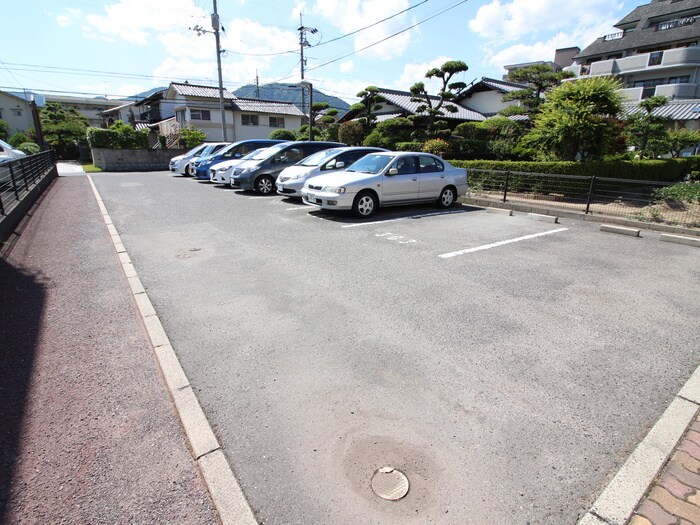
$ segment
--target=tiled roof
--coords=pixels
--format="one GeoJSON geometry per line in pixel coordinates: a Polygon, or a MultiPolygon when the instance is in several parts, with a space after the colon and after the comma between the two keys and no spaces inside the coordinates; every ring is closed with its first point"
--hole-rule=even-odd
{"type": "MultiPolygon", "coordinates": [[[[677,121],[700,120],[700,99],[688,99],[672,101],[661,107],[656,109],[651,113],[655,116],[666,117],[672,120],[677,121]]],[[[624,104],[622,114],[626,116],[645,110],[639,108],[638,103],[631,102],[624,104]]]]}
{"type": "Polygon", "coordinates": [[[646,18],[664,16],[678,13],[680,17],[684,16],[682,12],[692,9],[700,8],[700,0],[678,0],[673,2],[656,0],[653,0],[649,3],[636,8],[615,25],[616,27],[625,25],[639,21],[646,18]]]}
{"type": "MultiPolygon", "coordinates": [[[[412,114],[416,114],[418,107],[423,103],[411,100],[414,96],[409,92],[405,92],[381,89],[377,92],[381,95],[390,103],[412,114]]],[[[455,103],[458,110],[457,112],[442,111],[444,118],[451,119],[475,121],[482,121],[486,118],[480,113],[455,103]]],[[[436,96],[429,96],[431,100],[437,102],[440,98],[436,96]]]]}
{"type": "Polygon", "coordinates": [[[255,99],[236,98],[233,102],[233,106],[241,111],[260,113],[281,114],[295,116],[303,116],[304,114],[293,103],[274,101],[270,101],[255,99]]]}
{"type": "Polygon", "coordinates": [[[656,31],[656,25],[643,29],[625,33],[623,37],[610,40],[606,40],[605,37],[600,37],[595,41],[580,52],[574,58],[579,60],[594,56],[614,53],[648,47],[665,43],[685,41],[695,39],[700,37],[700,21],[695,23],[678,27],[664,31],[656,31]]]}
{"type": "Polygon", "coordinates": [[[487,77],[483,77],[479,82],[475,82],[471,85],[460,95],[459,100],[463,100],[474,93],[493,90],[503,93],[508,93],[528,88],[526,84],[494,79],[487,77]]]}
{"type": "MultiPolygon", "coordinates": [[[[219,98],[219,88],[215,86],[205,86],[182,83],[177,83],[173,82],[171,85],[175,92],[182,96],[208,98],[219,98]]],[[[237,97],[225,89],[224,88],[223,93],[224,99],[235,100],[237,97]]]]}

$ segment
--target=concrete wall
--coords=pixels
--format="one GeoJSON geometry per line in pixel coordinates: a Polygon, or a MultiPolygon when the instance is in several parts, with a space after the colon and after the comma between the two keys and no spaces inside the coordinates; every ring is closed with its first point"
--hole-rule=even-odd
{"type": "Polygon", "coordinates": [[[92,148],[93,164],[105,171],[123,172],[126,171],[157,171],[168,170],[169,161],[174,157],[183,154],[188,150],[178,149],[159,149],[155,150],[135,149],[116,149],[92,148]]]}

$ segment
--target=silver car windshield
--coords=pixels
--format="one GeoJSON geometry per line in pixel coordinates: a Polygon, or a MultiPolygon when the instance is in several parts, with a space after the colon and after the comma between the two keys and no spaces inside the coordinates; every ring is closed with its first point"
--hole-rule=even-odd
{"type": "Polygon", "coordinates": [[[369,154],[352,164],[346,171],[376,174],[380,172],[395,158],[387,155],[375,155],[369,154]]]}
{"type": "Polygon", "coordinates": [[[322,164],[329,158],[338,153],[338,150],[330,149],[326,149],[328,150],[323,150],[309,156],[298,163],[299,166],[312,167],[318,166],[322,164]]]}
{"type": "Polygon", "coordinates": [[[252,159],[257,155],[262,152],[268,148],[261,148],[253,150],[241,158],[240,160],[247,160],[252,159]]]}

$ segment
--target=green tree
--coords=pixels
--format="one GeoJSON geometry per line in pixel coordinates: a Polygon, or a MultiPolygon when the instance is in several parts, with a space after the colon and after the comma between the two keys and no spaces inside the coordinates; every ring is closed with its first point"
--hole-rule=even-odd
{"type": "Polygon", "coordinates": [[[522,144],[534,151],[540,158],[572,161],[597,159],[615,150],[619,142],[620,130],[616,116],[620,113],[622,106],[622,97],[618,91],[621,87],[619,81],[609,77],[593,77],[564,83],[552,90],[535,119],[533,128],[523,137],[522,144]]]}
{"type": "Polygon", "coordinates": [[[206,139],[206,134],[200,130],[193,128],[183,128],[180,132],[180,146],[185,149],[190,149],[195,147],[203,143],[206,139]]]}
{"type": "Polygon", "coordinates": [[[392,150],[396,149],[396,144],[400,142],[406,142],[410,140],[412,132],[414,129],[412,121],[404,117],[398,117],[378,123],[373,131],[367,136],[363,142],[364,146],[381,147],[392,150]]]}
{"type": "Polygon", "coordinates": [[[425,73],[425,78],[439,78],[442,84],[436,100],[429,95],[423,82],[419,82],[410,87],[410,91],[413,96],[411,100],[420,103],[415,112],[425,114],[427,118],[427,133],[429,137],[436,137],[442,134],[438,130],[443,131],[443,128],[447,123],[438,119],[449,113],[455,113],[459,110],[453,102],[466,87],[464,82],[450,82],[455,74],[468,71],[468,66],[462,61],[447,61],[439,68],[434,68],[425,73]]]}
{"type": "Polygon", "coordinates": [[[2,120],[0,120],[0,140],[6,141],[9,137],[9,125],[6,121],[2,120]]]}
{"type": "Polygon", "coordinates": [[[296,140],[296,134],[294,131],[287,129],[276,129],[271,132],[269,136],[270,139],[281,140],[292,141],[296,140]]]}
{"type": "Polygon", "coordinates": [[[520,101],[520,106],[510,106],[501,112],[505,116],[519,114],[526,114],[532,116],[538,113],[541,105],[544,101],[544,95],[560,84],[563,79],[575,77],[574,73],[564,71],[556,72],[551,66],[544,64],[536,64],[511,71],[508,76],[508,81],[527,84],[528,87],[508,93],[503,97],[503,101],[520,101]]]}
{"type": "Polygon", "coordinates": [[[671,153],[672,157],[678,157],[683,149],[693,147],[700,143],[700,132],[696,130],[692,130],[685,128],[676,127],[676,128],[668,132],[668,151],[671,153]]]}
{"type": "Polygon", "coordinates": [[[361,145],[365,134],[363,125],[354,119],[353,121],[344,122],[339,126],[338,135],[340,142],[347,144],[350,146],[357,146],[361,145]]]}
{"type": "Polygon", "coordinates": [[[13,135],[6,141],[15,148],[18,148],[19,145],[23,143],[29,142],[28,135],[23,132],[18,132],[13,135]]]}
{"type": "Polygon", "coordinates": [[[669,151],[670,146],[667,128],[669,122],[668,118],[654,115],[653,111],[668,104],[669,100],[667,96],[654,95],[643,100],[638,104],[641,111],[637,111],[628,117],[626,130],[629,135],[628,142],[636,147],[641,159],[648,158],[654,158],[669,151]]]}
{"type": "Polygon", "coordinates": [[[77,109],[72,107],[67,109],[62,106],[58,103],[48,103],[41,109],[40,116],[41,124],[46,142],[51,145],[59,158],[77,158],[78,154],[77,144],[86,138],[86,131],[89,125],[86,117],[79,113],[77,109]]]}
{"type": "Polygon", "coordinates": [[[379,89],[375,86],[369,86],[355,95],[362,100],[358,103],[354,104],[350,107],[350,111],[359,111],[362,115],[359,120],[363,127],[365,135],[369,134],[376,124],[376,111],[382,108],[381,104],[387,100],[379,93],[379,89]]]}

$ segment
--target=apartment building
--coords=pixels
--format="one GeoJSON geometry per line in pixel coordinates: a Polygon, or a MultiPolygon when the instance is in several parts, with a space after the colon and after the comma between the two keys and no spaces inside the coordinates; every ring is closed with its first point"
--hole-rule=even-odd
{"type": "Polygon", "coordinates": [[[578,77],[608,75],[619,77],[623,85],[622,94],[633,103],[654,95],[664,95],[675,101],[689,101],[700,97],[700,46],[700,0],[653,0],[647,4],[638,6],[615,25],[619,31],[599,38],[574,56],[575,64],[563,69],[573,72],[578,77]]]}

